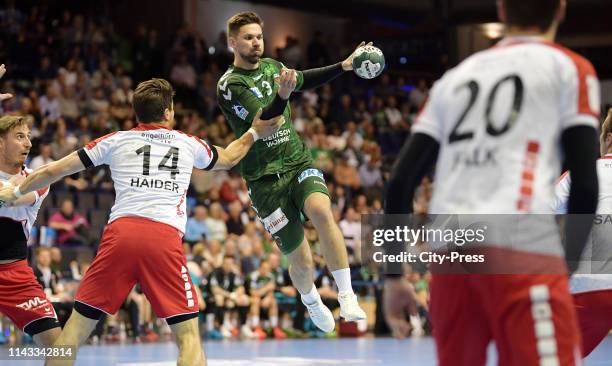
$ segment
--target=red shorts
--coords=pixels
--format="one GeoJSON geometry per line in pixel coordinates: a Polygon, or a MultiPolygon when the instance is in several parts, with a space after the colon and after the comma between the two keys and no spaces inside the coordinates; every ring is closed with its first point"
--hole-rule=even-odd
{"type": "Polygon", "coordinates": [[[136,283],[140,284],[143,292],[150,302],[157,317],[166,318],[196,313],[198,312],[198,300],[186,267],[186,260],[183,251],[181,236],[177,229],[169,225],[138,217],[124,217],[116,220],[107,226],[103,233],[99,250],[91,266],[86,273],[78,289],[75,300],[109,314],[115,314],[136,283]]]}
{"type": "Polygon", "coordinates": [[[612,328],[612,318],[610,315],[612,312],[612,290],[602,290],[575,294],[574,298],[582,339],[582,345],[583,357],[588,356],[593,350],[609,333],[612,328]]]}
{"type": "Polygon", "coordinates": [[[549,274],[543,275],[531,275],[434,274],[431,286],[431,302],[430,311],[440,366],[476,366],[485,365],[488,345],[491,341],[495,342],[500,366],[529,366],[534,365],[569,366],[580,365],[580,337],[574,307],[568,289],[568,280],[566,275],[549,274]]]}
{"type": "Polygon", "coordinates": [[[47,299],[45,294],[41,286],[38,282],[32,270],[28,265],[25,259],[12,263],[0,265],[0,312],[9,317],[16,326],[32,335],[60,326],[54,309],[52,305],[47,299]],[[39,323],[38,327],[34,323],[39,323]]]}

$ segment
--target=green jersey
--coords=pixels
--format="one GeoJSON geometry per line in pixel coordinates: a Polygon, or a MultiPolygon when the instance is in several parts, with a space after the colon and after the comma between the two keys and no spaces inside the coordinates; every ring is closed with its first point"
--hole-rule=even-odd
{"type": "MultiPolygon", "coordinates": [[[[219,106],[237,137],[239,137],[249,129],[258,110],[262,109],[271,104],[277,94],[278,86],[273,80],[278,77],[283,66],[280,62],[266,58],[260,60],[258,68],[253,70],[245,70],[232,65],[220,79],[217,85],[217,98],[219,106]]],[[[282,173],[298,169],[312,161],[311,155],[308,148],[293,128],[289,103],[283,113],[285,122],[275,134],[266,138],[257,141],[240,164],[241,173],[245,180],[250,181],[256,180],[266,175],[282,173]]],[[[296,91],[300,89],[303,83],[303,73],[298,70],[296,91]]]]}

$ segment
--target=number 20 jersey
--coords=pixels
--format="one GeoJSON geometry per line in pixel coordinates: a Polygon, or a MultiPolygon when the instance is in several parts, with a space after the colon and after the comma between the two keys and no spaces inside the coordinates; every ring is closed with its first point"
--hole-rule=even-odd
{"type": "Polygon", "coordinates": [[[213,168],[217,159],[217,152],[215,147],[196,137],[155,124],[139,124],[136,128],[126,131],[118,131],[92,141],[78,152],[86,167],[106,164],[110,168],[116,194],[116,198],[110,214],[109,223],[121,217],[132,216],[143,217],[170,225],[178,229],[181,233],[185,233],[186,217],[186,196],[193,168],[209,170],[213,168]]]}
{"type": "Polygon", "coordinates": [[[444,75],[433,87],[428,101],[417,119],[413,132],[424,133],[439,141],[440,147],[435,178],[434,194],[430,206],[430,213],[475,214],[553,213],[549,204],[554,198],[554,185],[561,169],[562,157],[560,140],[563,130],[580,125],[598,127],[600,106],[599,83],[594,69],[588,60],[560,46],[536,37],[512,37],[504,40],[494,47],[475,54],[444,75]]]}

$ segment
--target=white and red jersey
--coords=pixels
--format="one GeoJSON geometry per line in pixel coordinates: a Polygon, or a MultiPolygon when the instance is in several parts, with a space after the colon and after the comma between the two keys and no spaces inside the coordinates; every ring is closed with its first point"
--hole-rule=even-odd
{"type": "MultiPolygon", "coordinates": [[[[603,290],[612,290],[612,250],[612,154],[608,154],[597,161],[597,172],[599,184],[599,193],[597,213],[593,230],[582,258],[582,262],[576,275],[572,276],[570,287],[573,293],[579,293],[603,290]]],[[[571,184],[569,173],[564,173],[556,184],[554,207],[557,214],[566,214],[571,184]]]]}
{"type": "Polygon", "coordinates": [[[589,61],[560,46],[537,37],[512,37],[501,41],[497,46],[475,54],[444,75],[433,87],[428,101],[417,119],[413,132],[425,133],[439,142],[440,146],[435,178],[434,194],[430,206],[431,213],[456,214],[480,214],[551,213],[550,204],[554,195],[554,185],[562,166],[560,137],[564,129],[579,125],[598,127],[600,100],[599,83],[594,69],[589,61]]]}
{"type": "Polygon", "coordinates": [[[126,131],[115,132],[97,139],[86,145],[81,151],[85,153],[86,157],[81,156],[82,161],[89,159],[94,166],[107,164],[110,168],[116,194],[116,198],[110,214],[109,223],[121,217],[132,216],[143,217],[170,225],[185,233],[186,217],[186,196],[192,173],[193,167],[209,170],[213,168],[217,158],[217,152],[215,148],[199,138],[155,124],[139,124],[136,128],[126,131]]]}
{"type": "MultiPolygon", "coordinates": [[[[20,223],[26,240],[28,240],[30,235],[31,230],[37,217],[38,212],[42,204],[43,200],[47,197],[49,190],[47,186],[47,188],[35,191],[36,199],[34,203],[30,205],[13,207],[0,207],[0,218],[7,218],[13,221],[20,223]]],[[[11,178],[16,175],[13,175],[0,171],[0,182],[3,184],[8,183],[11,178]]],[[[17,174],[25,177],[33,171],[25,167],[17,174]]]]}

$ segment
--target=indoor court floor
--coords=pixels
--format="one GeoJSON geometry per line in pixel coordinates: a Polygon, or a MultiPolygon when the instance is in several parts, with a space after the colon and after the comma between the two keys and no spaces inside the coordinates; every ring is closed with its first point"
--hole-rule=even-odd
{"type": "MultiPolygon", "coordinates": [[[[409,339],[400,341],[389,338],[328,339],[249,341],[227,341],[205,342],[205,348],[209,359],[208,366],[332,366],[336,365],[349,366],[381,365],[398,366],[435,366],[434,343],[430,336],[419,339],[409,339]]],[[[77,366],[172,366],[176,364],[177,348],[172,342],[163,343],[84,346],[79,353],[77,366]]],[[[612,337],[608,337],[585,362],[585,366],[595,366],[612,365],[612,337]]],[[[41,366],[43,361],[11,361],[6,359],[5,348],[0,365],[31,366],[41,366]]],[[[495,351],[491,347],[488,366],[496,365],[495,351]]]]}

